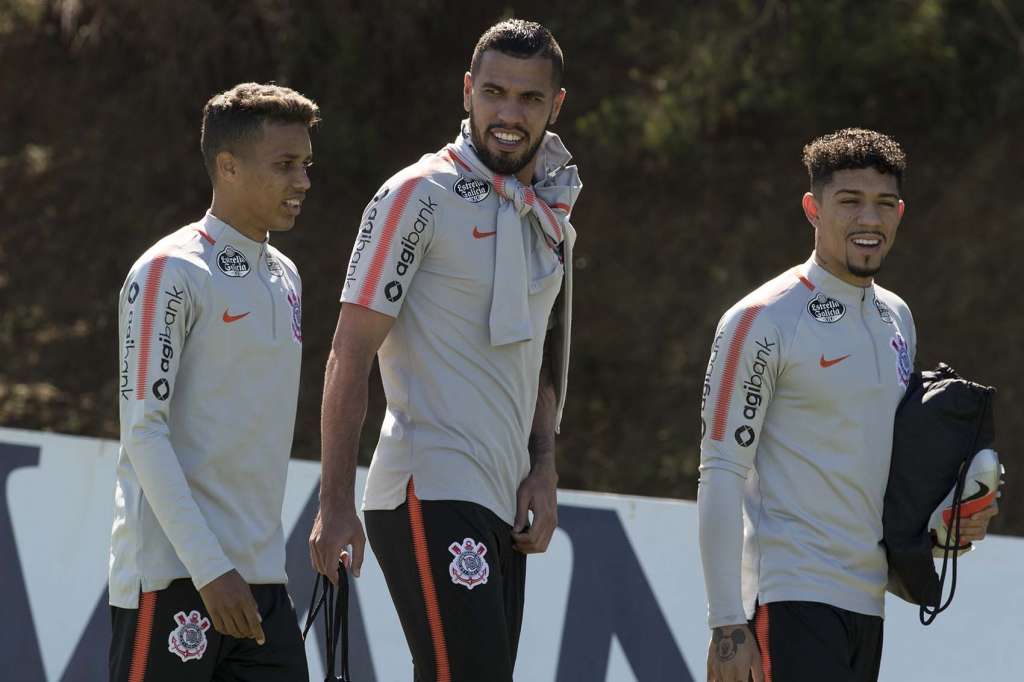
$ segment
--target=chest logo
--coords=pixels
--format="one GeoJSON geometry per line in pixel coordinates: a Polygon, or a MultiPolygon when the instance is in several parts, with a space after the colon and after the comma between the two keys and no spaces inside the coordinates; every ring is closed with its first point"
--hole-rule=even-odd
{"type": "Polygon", "coordinates": [[[278,277],[283,277],[284,273],[282,265],[279,261],[268,254],[266,257],[266,264],[271,275],[278,277]]]}
{"type": "Polygon", "coordinates": [[[820,367],[824,368],[828,368],[840,363],[851,356],[849,354],[839,357],[832,359],[826,359],[822,353],[819,361],[820,367]]]}
{"type": "Polygon", "coordinates": [[[898,332],[890,339],[890,345],[896,355],[897,376],[898,382],[902,388],[907,388],[912,370],[908,345],[902,335],[898,332]]]}
{"type": "Polygon", "coordinates": [[[222,318],[223,322],[229,324],[237,321],[246,317],[249,313],[248,311],[237,315],[233,315],[229,313],[229,309],[225,309],[222,318]]]}
{"type": "Polygon", "coordinates": [[[250,267],[249,263],[243,254],[229,245],[224,248],[217,256],[217,264],[222,273],[230,277],[245,277],[250,271],[250,267]]]}
{"type": "Polygon", "coordinates": [[[883,322],[887,324],[894,324],[890,310],[880,299],[876,298],[874,300],[874,304],[883,322]]]}
{"type": "Polygon", "coordinates": [[[485,200],[490,195],[490,187],[489,183],[473,178],[460,177],[453,187],[453,191],[467,201],[474,204],[485,200]]]}
{"type": "Polygon", "coordinates": [[[478,585],[486,584],[489,574],[489,565],[484,557],[487,551],[484,543],[478,543],[471,538],[465,538],[461,543],[453,542],[448,549],[454,556],[449,570],[453,584],[461,584],[471,590],[478,585]]]}
{"type": "Polygon", "coordinates": [[[173,617],[178,626],[170,632],[168,639],[168,650],[179,657],[183,662],[201,659],[207,648],[206,632],[210,627],[210,619],[202,617],[198,611],[193,610],[186,616],[185,611],[180,611],[173,617]]]}
{"type": "Polygon", "coordinates": [[[496,231],[482,232],[479,230],[477,226],[474,226],[472,233],[475,239],[481,239],[494,236],[496,235],[496,231]]]}
{"type": "Polygon", "coordinates": [[[808,312],[819,322],[829,324],[837,322],[845,315],[846,309],[843,303],[822,293],[818,293],[815,297],[810,300],[807,307],[808,312]]]}
{"type": "Polygon", "coordinates": [[[286,297],[291,308],[292,313],[291,318],[293,340],[300,345],[303,341],[301,323],[301,299],[296,293],[290,291],[286,297]]]}

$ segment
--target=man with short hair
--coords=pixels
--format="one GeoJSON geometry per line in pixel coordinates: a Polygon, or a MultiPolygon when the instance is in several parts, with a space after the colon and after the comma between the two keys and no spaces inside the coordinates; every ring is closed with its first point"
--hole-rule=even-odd
{"type": "Polygon", "coordinates": [[[113,636],[110,652],[111,681],[304,680],[308,678],[303,642],[285,582],[285,543],[281,514],[295,418],[301,353],[301,281],[293,263],[269,244],[268,232],[291,230],[310,185],[307,170],[312,158],[309,130],[318,120],[318,106],[298,93],[282,86],[245,83],[212,97],[204,108],[201,147],[213,187],[212,206],[203,218],[162,238],[135,262],[121,290],[119,304],[121,449],[118,457],[109,581],[113,636]]]}
{"type": "MultiPolygon", "coordinates": [[[[863,129],[845,129],[812,141],[803,151],[812,189],[803,196],[803,211],[816,232],[812,257],[753,291],[725,313],[716,332],[702,392],[701,480],[698,493],[701,551],[709,603],[708,681],[745,682],[752,672],[754,680],[854,682],[877,680],[881,658],[882,620],[888,566],[881,542],[883,497],[888,479],[895,413],[913,369],[917,338],[911,311],[901,298],[873,282],[895,239],[905,206],[900,194],[906,159],[901,147],[886,135],[863,129]]],[[[962,537],[968,542],[983,539],[995,505],[962,522],[962,537]]]]}
{"type": "Polygon", "coordinates": [[[390,590],[410,648],[417,680],[511,681],[522,620],[526,554],[545,551],[557,524],[554,440],[565,398],[571,299],[571,254],[575,233],[568,218],[580,188],[577,172],[558,136],[547,131],[563,105],[562,52],[548,30],[532,21],[508,20],[489,28],[478,42],[463,83],[464,107],[469,114],[454,142],[390,178],[366,207],[347,271],[337,329],[327,367],[323,403],[323,468],[320,509],[310,539],[312,565],[335,581],[338,555],[351,544],[353,573],[358,575],[365,541],[353,500],[359,434],[366,412],[368,375],[377,354],[388,406],[367,481],[363,508],[368,534],[390,590]]]}

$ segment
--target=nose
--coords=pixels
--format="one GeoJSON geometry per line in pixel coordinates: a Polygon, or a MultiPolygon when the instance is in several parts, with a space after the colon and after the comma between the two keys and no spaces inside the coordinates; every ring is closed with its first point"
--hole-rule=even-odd
{"type": "Polygon", "coordinates": [[[309,177],[307,166],[299,166],[294,183],[295,188],[305,191],[311,187],[311,183],[309,177]]]}
{"type": "Polygon", "coordinates": [[[881,226],[882,222],[880,213],[877,206],[870,202],[866,202],[859,216],[859,224],[863,226],[870,227],[881,226]]]}
{"type": "Polygon", "coordinates": [[[525,109],[523,104],[518,97],[505,97],[498,108],[496,117],[499,125],[521,125],[525,123],[525,109]]]}

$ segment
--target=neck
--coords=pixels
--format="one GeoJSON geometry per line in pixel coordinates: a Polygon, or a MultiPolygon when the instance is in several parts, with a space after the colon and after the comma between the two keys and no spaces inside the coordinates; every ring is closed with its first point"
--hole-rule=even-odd
{"type": "Polygon", "coordinates": [[[815,250],[814,259],[817,264],[832,275],[844,282],[860,288],[870,287],[874,279],[870,276],[859,276],[855,275],[845,268],[841,267],[837,264],[828,262],[815,250]]]}
{"type": "Polygon", "coordinates": [[[241,205],[214,191],[213,199],[209,210],[213,215],[253,241],[260,242],[265,241],[267,234],[267,229],[266,225],[254,219],[243,209],[241,205]]]}
{"type": "Polygon", "coordinates": [[[536,153],[530,162],[516,173],[515,178],[522,184],[528,186],[533,184],[534,171],[536,166],[537,158],[536,153]]]}

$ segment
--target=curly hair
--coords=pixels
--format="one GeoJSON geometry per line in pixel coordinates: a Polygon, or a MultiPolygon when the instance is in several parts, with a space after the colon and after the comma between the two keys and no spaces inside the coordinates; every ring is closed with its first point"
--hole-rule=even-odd
{"type": "Polygon", "coordinates": [[[264,121],[279,123],[300,123],[312,128],[319,120],[319,109],[315,102],[291,89],[273,84],[243,83],[212,97],[204,106],[200,144],[205,163],[211,179],[215,178],[216,156],[221,151],[237,151],[238,146],[261,132],[264,121]]]}
{"type": "Polygon", "coordinates": [[[539,23],[518,19],[507,19],[496,24],[485,31],[478,40],[473,53],[470,66],[470,73],[476,75],[480,59],[484,52],[492,49],[507,55],[523,59],[539,56],[549,59],[552,64],[552,78],[555,89],[560,88],[564,69],[564,58],[561,48],[549,30],[539,23]]]}
{"type": "Polygon", "coordinates": [[[808,172],[812,192],[819,197],[822,190],[831,180],[836,171],[848,169],[874,168],[881,173],[893,175],[897,181],[898,187],[902,190],[903,177],[906,167],[906,156],[900,145],[893,139],[879,132],[861,128],[846,128],[813,140],[803,148],[802,160],[808,172]]]}

